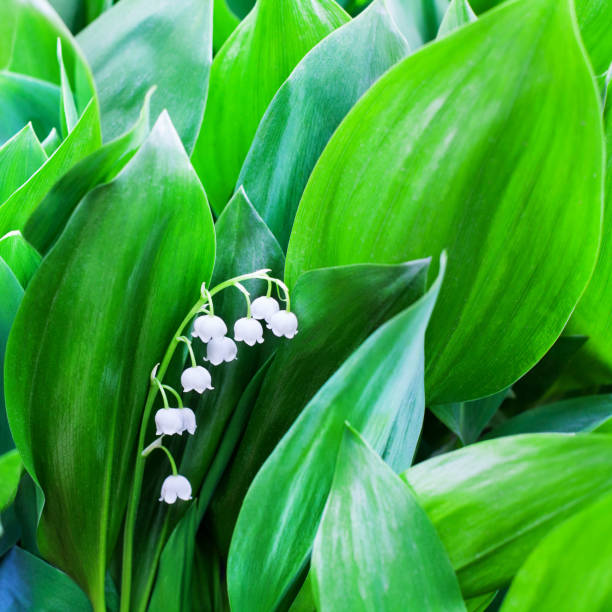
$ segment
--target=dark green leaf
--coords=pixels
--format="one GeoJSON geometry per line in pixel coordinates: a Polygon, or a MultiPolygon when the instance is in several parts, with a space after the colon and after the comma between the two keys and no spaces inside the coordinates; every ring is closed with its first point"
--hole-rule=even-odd
{"type": "Polygon", "coordinates": [[[312,558],[313,590],[320,612],[357,612],[361,611],[394,612],[401,610],[436,610],[449,612],[466,610],[452,566],[434,527],[405,482],[393,472],[353,429],[346,427],[341,443],[331,489],[314,543],[312,558]]]}
{"type": "Polygon", "coordinates": [[[105,569],[117,539],[131,481],[137,435],[152,367],[158,362],[178,324],[198,296],[200,283],[210,277],[215,252],[212,220],[203,191],[169,119],[164,112],[142,147],[115,180],[97,188],[83,199],[57,243],[43,261],[30,284],[12,330],[7,350],[6,379],[7,408],[14,437],[28,471],[35,476],[47,499],[39,529],[39,547],[45,557],[72,575],[88,593],[97,609],[103,610],[105,569]]]}
{"type": "Polygon", "coordinates": [[[509,3],[408,58],[388,71],[358,102],[335,133],[315,167],[301,201],[287,255],[286,279],[291,288],[303,271],[325,266],[364,262],[398,262],[449,249],[449,273],[428,332],[426,386],[431,403],[469,400],[493,394],[515,381],[540,359],[561,333],[593,270],[599,242],[602,198],[602,135],[598,95],[575,26],[569,0],[523,0],[509,3]]]}
{"type": "Polygon", "coordinates": [[[226,0],[214,0],[213,9],[213,53],[216,54],[220,49],[224,43],[238,25],[240,21],[228,7],[226,0]]]}

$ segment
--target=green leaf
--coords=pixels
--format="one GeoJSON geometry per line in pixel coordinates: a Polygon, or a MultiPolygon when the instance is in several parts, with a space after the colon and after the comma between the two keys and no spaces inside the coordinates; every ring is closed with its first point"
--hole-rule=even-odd
{"type": "Polygon", "coordinates": [[[21,286],[25,289],[39,266],[41,261],[41,256],[23,237],[19,231],[14,231],[8,233],[0,239],[0,256],[11,269],[18,280],[21,286]]]}
{"type": "Polygon", "coordinates": [[[210,92],[199,137],[192,156],[193,163],[203,183],[214,211],[219,214],[232,194],[242,165],[258,125],[270,101],[279,87],[299,61],[315,44],[350,18],[333,0],[294,0],[288,3],[283,0],[259,0],[255,7],[236,29],[213,60],[210,78],[210,92]]]}
{"type": "MultiPolygon", "coordinates": [[[[261,466],[313,396],[362,342],[381,325],[411,305],[424,294],[429,259],[392,266],[361,265],[317,270],[304,275],[292,293],[291,307],[299,319],[299,333],[291,341],[281,344],[261,390],[237,453],[216,493],[211,509],[220,546],[226,550],[243,499],[250,484],[261,466]]],[[[412,449],[407,445],[405,451],[410,453],[412,449]]]]}
{"type": "Polygon", "coordinates": [[[81,202],[58,241],[46,257],[31,282],[13,326],[7,350],[6,395],[11,430],[26,466],[47,496],[38,534],[40,549],[46,558],[69,573],[86,591],[97,610],[104,610],[104,578],[108,559],[114,548],[125,509],[135,457],[135,444],[152,367],[158,362],[181,319],[198,297],[201,282],[209,280],[214,257],[214,237],[212,221],[204,193],[167,114],[163,113],[147,140],[116,179],[91,191],[81,202]]]}
{"type": "Polygon", "coordinates": [[[44,163],[47,157],[33,130],[32,125],[28,124],[10,139],[0,147],[0,202],[4,202],[20,186],[44,163]]]}
{"type": "Polygon", "coordinates": [[[41,143],[42,147],[44,150],[47,156],[50,156],[58,148],[61,143],[61,138],[55,127],[53,128],[41,143]]]}
{"type": "Polygon", "coordinates": [[[23,289],[15,275],[5,261],[0,256],[0,294],[2,298],[0,302],[0,453],[4,453],[15,447],[8,424],[5,406],[4,381],[4,366],[6,345],[11,327],[23,295],[23,289]]]}
{"type": "Polygon", "coordinates": [[[2,122],[0,132],[0,143],[4,143],[29,123],[31,123],[37,136],[42,138],[52,129],[58,125],[58,111],[60,96],[59,88],[53,84],[35,79],[31,77],[4,71],[0,71],[0,113],[2,117],[2,122]]]}
{"type": "Polygon", "coordinates": [[[363,262],[398,262],[449,249],[449,273],[428,330],[426,388],[432,404],[468,400],[490,395],[510,385],[537,362],[558,337],[591,276],[597,252],[601,220],[602,188],[602,137],[598,95],[575,28],[569,0],[523,0],[509,3],[399,63],[384,75],[359,101],[336,131],[314,169],[299,207],[287,256],[286,280],[291,288],[301,273],[317,267],[363,262]]]}
{"type": "Polygon", "coordinates": [[[0,236],[9,231],[23,229],[29,217],[38,205],[49,192],[55,182],[59,179],[80,160],[99,147],[101,143],[100,128],[97,106],[93,98],[72,131],[56,150],[36,172],[0,206],[0,236]]]}
{"type": "Polygon", "coordinates": [[[423,383],[424,356],[423,349],[425,330],[442,281],[444,266],[442,262],[439,276],[425,296],[376,330],[344,363],[309,403],[258,473],[243,502],[233,535],[229,553],[227,573],[229,599],[233,609],[273,610],[291,595],[295,582],[308,563],[312,546],[330,488],[345,421],[351,422],[377,452],[384,452],[398,413],[408,413],[412,419],[405,445],[413,450],[421,428],[424,408],[423,383]]]}
{"type": "Polygon", "coordinates": [[[419,500],[435,526],[449,555],[465,597],[473,597],[490,592],[507,584],[534,547],[551,528],[611,489],[612,481],[608,458],[612,448],[612,436],[602,435],[531,434],[507,437],[479,443],[428,460],[409,469],[403,476],[413,487],[419,500]]]}
{"type": "Polygon", "coordinates": [[[67,575],[38,558],[15,546],[5,558],[0,561],[0,608],[14,612],[48,611],[57,610],[69,610],[73,612],[89,612],[91,608],[84,593],[78,587],[67,575]]]}
{"type": "Polygon", "coordinates": [[[447,555],[434,527],[405,482],[394,473],[353,429],[346,427],[341,443],[331,489],[314,543],[312,558],[313,587],[318,610],[322,612],[397,611],[402,609],[452,611],[466,611],[457,580],[447,555]]]}
{"type": "Polygon", "coordinates": [[[545,610],[560,612],[605,612],[612,609],[612,541],[605,535],[609,533],[612,511],[612,495],[607,495],[600,500],[570,518],[555,529],[543,539],[518,572],[504,600],[501,612],[538,612],[545,610]]]}
{"type": "Polygon", "coordinates": [[[63,62],[61,41],[58,37],[57,46],[57,56],[60,69],[60,92],[61,96],[60,103],[60,119],[63,134],[65,138],[72,130],[78,121],[79,116],[71,89],[71,85],[63,62]]]}
{"type": "Polygon", "coordinates": [[[298,204],[311,172],[325,145],[343,118],[358,99],[381,74],[407,54],[409,49],[386,9],[385,0],[377,0],[358,17],[330,34],[304,57],[275,95],[258,128],[238,179],[238,185],[244,185],[255,206],[285,250],[298,204]]]}
{"type": "Polygon", "coordinates": [[[167,109],[188,152],[192,150],[201,124],[208,87],[208,79],[212,57],[212,0],[185,0],[178,2],[163,0],[123,0],[103,14],[78,35],[77,39],[92,67],[100,99],[103,136],[105,141],[112,140],[127,131],[138,118],[143,98],[152,85],[158,88],[152,102],[153,117],[157,117],[163,109],[167,109]]]}
{"type": "Polygon", "coordinates": [[[16,448],[1,455],[0,456],[0,511],[3,510],[12,503],[16,495],[23,466],[19,453],[16,448]]]}
{"type": "Polygon", "coordinates": [[[495,414],[509,392],[507,388],[498,393],[486,398],[469,402],[456,403],[430,406],[431,411],[452,431],[458,436],[463,445],[472,444],[477,440],[484,429],[495,414]]]}
{"type": "Polygon", "coordinates": [[[73,211],[86,193],[101,183],[110,181],[124,166],[138,149],[150,131],[150,98],[154,90],[150,90],[145,97],[143,108],[137,121],[131,129],[119,138],[102,146],[73,166],[50,190],[29,218],[24,228],[24,233],[28,240],[42,253],[46,253],[60,234],[73,211]]]}
{"type": "Polygon", "coordinates": [[[592,431],[612,417],[612,395],[607,394],[584,397],[573,398],[537,407],[526,411],[510,419],[492,431],[489,437],[498,437],[524,433],[549,432],[572,433],[584,431],[592,431]]]}
{"type": "Polygon", "coordinates": [[[429,41],[435,38],[449,4],[448,0],[388,0],[388,7],[401,32],[408,42],[411,49],[416,50],[429,41]]]}
{"type": "Polygon", "coordinates": [[[240,21],[228,6],[226,0],[214,0],[213,9],[213,54],[216,55],[224,43],[238,25],[240,21]]]}
{"type": "Polygon", "coordinates": [[[462,26],[472,22],[477,19],[476,15],[470,6],[468,0],[451,0],[447,10],[441,23],[438,31],[437,38],[442,38],[462,26]]]}

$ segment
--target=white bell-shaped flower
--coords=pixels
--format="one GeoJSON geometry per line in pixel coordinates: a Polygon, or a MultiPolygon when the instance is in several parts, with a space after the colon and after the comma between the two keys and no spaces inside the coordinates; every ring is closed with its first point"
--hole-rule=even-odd
{"type": "Polygon", "coordinates": [[[175,503],[177,499],[188,500],[192,499],[192,488],[190,482],[183,475],[171,475],[166,478],[163,483],[161,489],[161,496],[158,500],[171,504],[175,503]]]}
{"type": "Polygon", "coordinates": [[[207,343],[212,339],[222,337],[227,333],[227,327],[224,321],[218,316],[209,314],[198,317],[194,322],[192,336],[200,338],[203,342],[207,343]]]}
{"type": "Polygon", "coordinates": [[[181,382],[184,392],[188,392],[194,390],[198,393],[202,394],[206,389],[213,389],[211,382],[211,376],[207,369],[201,366],[193,366],[184,370],[181,376],[181,382]]]}
{"type": "Polygon", "coordinates": [[[174,408],[162,408],[157,411],[155,415],[156,435],[172,435],[178,433],[182,433],[183,429],[183,418],[181,415],[179,410],[174,408]]]}
{"type": "Polygon", "coordinates": [[[174,410],[180,414],[181,421],[181,425],[180,429],[178,433],[182,435],[182,432],[186,431],[190,434],[194,434],[197,427],[195,415],[193,411],[189,408],[183,408],[174,410]]]}
{"type": "Polygon", "coordinates": [[[207,360],[212,364],[216,366],[224,362],[230,362],[237,358],[237,347],[235,343],[231,338],[225,336],[221,338],[213,338],[207,345],[207,360]]]}
{"type": "Polygon", "coordinates": [[[268,322],[273,314],[279,311],[279,305],[276,299],[262,295],[254,300],[251,305],[251,313],[254,318],[268,322]]]}
{"type": "Polygon", "coordinates": [[[247,345],[252,346],[256,343],[263,343],[263,329],[259,321],[251,317],[246,317],[236,320],[234,327],[234,337],[236,341],[244,341],[247,345]]]}
{"type": "Polygon", "coordinates": [[[268,328],[271,329],[275,336],[280,337],[284,336],[289,339],[293,338],[297,334],[298,322],[296,315],[294,313],[284,310],[280,310],[271,317],[268,323],[268,328]]]}

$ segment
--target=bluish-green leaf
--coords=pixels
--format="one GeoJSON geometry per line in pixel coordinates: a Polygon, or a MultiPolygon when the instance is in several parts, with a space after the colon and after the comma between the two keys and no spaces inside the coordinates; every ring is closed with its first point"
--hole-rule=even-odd
{"type": "Polygon", "coordinates": [[[438,31],[437,38],[442,38],[460,27],[476,20],[477,18],[474,12],[469,4],[468,0],[451,0],[447,10],[441,23],[438,31]]]}
{"type": "Polygon", "coordinates": [[[402,609],[447,612],[466,612],[456,576],[436,530],[406,483],[392,471],[352,428],[346,427],[338,455],[331,489],[314,543],[311,563],[314,595],[320,612],[396,612],[402,609]]]}

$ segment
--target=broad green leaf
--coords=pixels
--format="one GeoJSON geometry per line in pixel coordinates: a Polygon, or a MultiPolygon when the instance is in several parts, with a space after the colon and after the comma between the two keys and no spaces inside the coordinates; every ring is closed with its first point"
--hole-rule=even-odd
{"type": "Polygon", "coordinates": [[[153,117],[157,117],[163,109],[167,109],[188,153],[192,150],[201,124],[208,87],[208,79],[212,57],[212,0],[185,0],[178,2],[167,0],[123,0],[103,14],[78,35],[77,39],[92,67],[99,94],[104,141],[109,141],[123,134],[138,118],[144,96],[153,85],[158,87],[152,102],[153,117]]]}
{"type": "MultiPolygon", "coordinates": [[[[587,288],[571,318],[567,329],[568,333],[583,334],[590,337],[574,361],[574,368],[579,370],[580,378],[600,383],[612,383],[612,348],[609,340],[612,329],[610,310],[612,306],[612,104],[612,97],[608,96],[604,116],[605,139],[607,154],[605,188],[605,210],[600,251],[597,265],[587,288]]],[[[610,11],[612,14],[612,3],[610,3],[610,11]]]]}
{"type": "Polygon", "coordinates": [[[0,147],[0,202],[4,202],[20,186],[44,163],[47,157],[33,130],[32,125],[28,124],[10,139],[0,147]]]}
{"type": "Polygon", "coordinates": [[[18,280],[21,286],[25,289],[41,262],[41,256],[23,237],[19,231],[14,231],[8,233],[0,239],[0,256],[11,269],[18,280]]]}
{"type": "Polygon", "coordinates": [[[150,99],[153,92],[150,90],[145,97],[144,103],[140,116],[132,128],[119,138],[102,146],[73,166],[52,188],[30,216],[24,228],[24,233],[28,240],[42,253],[46,253],[57,238],[74,210],[82,198],[93,188],[114,178],[140,146],[150,131],[150,99]]]}
{"type": "Polygon", "coordinates": [[[568,519],[545,537],[536,548],[518,572],[504,600],[501,612],[539,612],[544,611],[567,612],[605,612],[612,609],[612,541],[607,536],[612,525],[612,495],[607,495],[600,500],[568,519]]]}
{"type": "Polygon", "coordinates": [[[472,444],[477,440],[484,429],[495,414],[509,392],[505,389],[490,397],[474,401],[430,406],[431,411],[452,431],[458,436],[463,445],[472,444]]]}
{"type": "Polygon", "coordinates": [[[449,555],[465,597],[473,597],[490,592],[507,584],[535,546],[552,527],[611,489],[612,479],[608,458],[612,448],[612,436],[600,434],[532,434],[507,437],[478,443],[428,460],[409,469],[403,476],[413,487],[419,500],[435,526],[449,555]]]}
{"type": "Polygon", "coordinates": [[[0,114],[2,121],[0,131],[0,143],[4,143],[30,122],[38,137],[43,138],[52,129],[58,125],[60,93],[58,87],[51,83],[35,79],[31,77],[4,71],[0,71],[0,114]]]}
{"type": "Polygon", "coordinates": [[[1,297],[0,302],[0,453],[4,453],[11,449],[15,446],[9,429],[5,407],[4,386],[4,369],[5,353],[8,336],[23,295],[23,289],[14,273],[0,256],[0,293],[1,297]]]}
{"type": "Polygon", "coordinates": [[[65,24],[46,0],[3,0],[0,4],[0,58],[0,69],[29,76],[39,80],[61,85],[60,70],[56,53],[58,37],[61,42],[66,71],[72,85],[79,114],[83,113],[92,97],[95,97],[95,88],[91,72],[83,54],[65,24]]]}
{"type": "Polygon", "coordinates": [[[575,26],[569,0],[520,0],[508,3],[402,61],[385,74],[356,104],[333,136],[314,169],[300,204],[287,255],[286,280],[291,288],[301,273],[317,267],[363,262],[397,262],[449,249],[449,273],[428,330],[426,388],[432,404],[468,400],[490,395],[510,385],[536,363],[559,336],[590,277],[597,254],[602,208],[602,136],[598,96],[575,26]]]}
{"type": "Polygon", "coordinates": [[[612,417],[612,395],[607,394],[574,398],[540,406],[526,411],[510,419],[492,431],[489,437],[498,437],[524,433],[549,432],[572,433],[595,430],[599,426],[612,417]]]}
{"type": "MultiPolygon", "coordinates": [[[[195,411],[198,426],[195,434],[187,439],[178,441],[175,456],[179,462],[180,473],[188,478],[196,492],[209,477],[216,463],[224,460],[227,464],[250,413],[244,414],[238,407],[246,387],[277,345],[270,334],[262,345],[250,347],[239,343],[238,358],[232,362],[209,367],[213,378],[214,389],[202,395],[190,393],[184,397],[184,403],[195,411]],[[238,417],[242,419],[224,459],[221,446],[225,444],[233,420],[238,417]]],[[[213,286],[230,278],[264,268],[272,269],[272,274],[280,275],[284,266],[284,256],[276,240],[253,208],[243,190],[238,190],[215,224],[217,252],[211,284],[213,286]]],[[[145,597],[155,575],[156,565],[165,540],[180,517],[180,508],[170,514],[162,504],[142,504],[139,513],[134,556],[139,559],[138,572],[134,579],[134,606],[145,597]]],[[[238,291],[231,288],[217,295],[214,301],[215,313],[223,318],[231,336],[234,321],[246,314],[245,297],[238,291]]],[[[162,473],[145,476],[152,486],[144,491],[143,497],[158,498],[159,483],[167,473],[167,465],[164,458],[162,473]]],[[[267,283],[260,281],[249,281],[244,285],[254,296],[265,294],[267,283]]],[[[205,345],[197,341],[193,348],[199,364],[207,354],[205,345]]],[[[208,504],[210,492],[199,502],[208,504]]],[[[197,523],[201,520],[205,508],[200,508],[197,523]]]]}
{"type": "Polygon", "coordinates": [[[388,6],[393,17],[403,35],[409,43],[411,49],[415,50],[436,37],[439,28],[449,4],[448,0],[388,0],[388,6]]]}
{"type": "MultiPolygon", "coordinates": [[[[261,466],[313,396],[362,342],[381,325],[411,305],[424,294],[429,259],[392,266],[363,265],[317,270],[303,276],[292,293],[292,309],[299,319],[299,333],[291,341],[281,344],[262,388],[235,458],[215,494],[212,506],[215,528],[222,549],[227,550],[236,518],[246,491],[261,466]]],[[[405,446],[406,452],[411,452],[410,446],[405,446]]]]}
{"type": "Polygon", "coordinates": [[[107,563],[116,543],[131,482],[137,434],[152,367],[158,362],[182,317],[198,297],[201,282],[209,280],[214,256],[214,238],[212,221],[204,193],[167,114],[163,113],[147,140],[121,173],[111,182],[94,189],[80,203],[61,236],[32,279],[13,326],[7,347],[6,396],[11,429],[27,470],[36,478],[47,498],[38,533],[40,550],[49,561],[68,572],[85,589],[97,610],[104,610],[104,579],[107,563]]]}
{"type": "Polygon", "coordinates": [[[442,38],[460,27],[476,20],[477,18],[474,12],[469,4],[468,0],[451,0],[447,10],[441,23],[438,31],[437,38],[442,38]]]}
{"type": "Polygon", "coordinates": [[[5,558],[0,561],[0,609],[15,612],[21,612],[65,610],[72,612],[89,612],[91,608],[86,596],[72,580],[64,573],[40,559],[15,546],[5,558]]]}
{"type": "Polygon", "coordinates": [[[312,562],[313,587],[318,610],[322,612],[397,611],[403,609],[449,612],[466,610],[455,574],[435,528],[409,488],[364,441],[354,429],[346,427],[341,443],[331,489],[313,547],[312,562]]]}
{"type": "Polygon", "coordinates": [[[16,494],[23,466],[19,453],[16,448],[1,455],[0,456],[0,511],[5,509],[13,501],[16,494]]]}
{"type": "Polygon", "coordinates": [[[408,46],[395,25],[386,8],[386,0],[377,0],[355,19],[333,32],[306,55],[277,92],[260,123],[241,171],[237,184],[245,187],[258,211],[282,245],[286,249],[298,204],[309,176],[326,143],[343,118],[358,99],[379,76],[408,53],[408,46]]]}
{"type": "Polygon", "coordinates": [[[240,21],[228,6],[226,0],[214,0],[213,7],[213,55],[217,53],[227,39],[238,25],[240,21]]]}
{"type": "Polygon", "coordinates": [[[58,148],[36,172],[0,206],[0,236],[12,230],[23,229],[29,217],[38,205],[50,191],[54,184],[59,179],[80,160],[88,155],[99,147],[101,143],[100,128],[97,106],[93,98],[73,130],[58,148]]]}
{"type": "Polygon", "coordinates": [[[193,163],[203,183],[214,211],[219,214],[232,194],[242,165],[258,125],[268,105],[278,88],[303,56],[324,37],[349,19],[342,9],[332,0],[259,0],[254,8],[235,30],[214,59],[210,76],[210,92],[200,133],[192,157],[193,163]]]}
{"type": "Polygon", "coordinates": [[[404,412],[412,416],[412,425],[405,444],[413,449],[421,429],[424,407],[423,384],[424,355],[423,350],[425,330],[442,281],[444,267],[441,263],[441,273],[425,296],[376,330],[345,362],[312,399],[257,474],[243,502],[233,534],[229,553],[227,573],[229,599],[233,610],[272,610],[294,594],[292,588],[309,561],[312,546],[330,488],[345,421],[349,421],[380,454],[385,450],[397,415],[404,412]]]}

